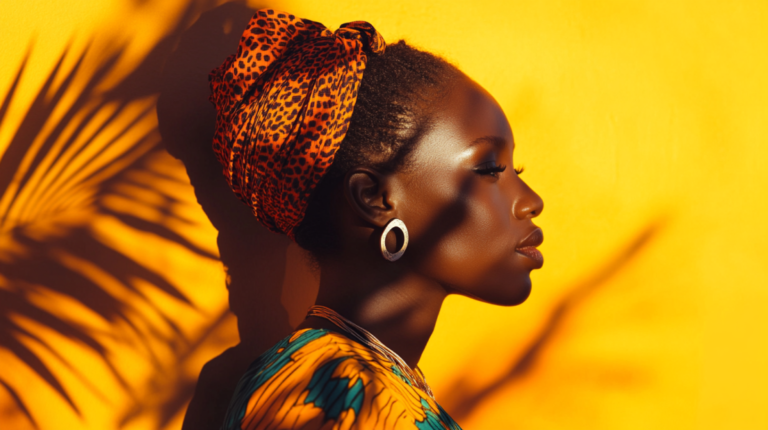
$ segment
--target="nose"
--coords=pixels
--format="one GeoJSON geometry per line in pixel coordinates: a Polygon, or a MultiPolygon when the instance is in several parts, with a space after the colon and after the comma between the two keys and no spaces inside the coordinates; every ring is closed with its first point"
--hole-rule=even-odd
{"type": "Polygon", "coordinates": [[[535,192],[524,182],[520,181],[522,185],[522,189],[520,194],[518,194],[518,198],[514,200],[512,210],[513,215],[516,219],[521,220],[538,217],[537,216],[542,212],[544,204],[542,198],[535,192]]]}

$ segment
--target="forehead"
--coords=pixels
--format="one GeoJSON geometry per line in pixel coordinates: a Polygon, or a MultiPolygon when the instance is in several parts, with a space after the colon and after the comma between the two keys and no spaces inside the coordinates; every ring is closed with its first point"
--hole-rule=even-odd
{"type": "Polygon", "coordinates": [[[432,107],[432,123],[430,129],[421,139],[421,143],[430,146],[439,144],[444,151],[450,149],[463,151],[480,141],[487,142],[506,142],[506,148],[511,150],[513,146],[513,137],[511,128],[505,114],[492,96],[478,84],[467,77],[462,75],[449,85],[449,89],[444,96],[438,99],[432,107]]]}

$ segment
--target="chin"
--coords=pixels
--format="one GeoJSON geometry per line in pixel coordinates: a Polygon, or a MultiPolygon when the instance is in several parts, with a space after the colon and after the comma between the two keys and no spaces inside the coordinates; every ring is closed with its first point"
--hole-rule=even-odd
{"type": "Polygon", "coordinates": [[[526,301],[530,295],[532,290],[532,284],[529,277],[526,281],[518,285],[516,285],[512,292],[514,294],[505,295],[499,300],[494,304],[502,306],[514,306],[519,305],[526,301]]]}
{"type": "Polygon", "coordinates": [[[530,276],[525,276],[524,279],[518,279],[511,287],[508,282],[502,285],[488,285],[476,294],[469,294],[464,291],[459,291],[458,293],[465,296],[494,305],[503,306],[513,306],[520,305],[528,299],[532,290],[532,284],[530,276]]]}

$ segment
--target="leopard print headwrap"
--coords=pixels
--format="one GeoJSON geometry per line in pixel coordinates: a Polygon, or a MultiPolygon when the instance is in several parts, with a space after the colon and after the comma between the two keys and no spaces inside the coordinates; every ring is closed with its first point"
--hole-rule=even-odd
{"type": "Polygon", "coordinates": [[[237,53],[229,57],[208,75],[212,92],[210,99],[218,111],[213,147],[229,185],[238,197],[251,207],[258,220],[271,230],[293,236],[294,229],[303,219],[309,196],[333,162],[335,154],[348,129],[368,54],[379,54],[385,50],[385,41],[369,23],[360,21],[344,24],[335,33],[318,23],[266,8],[256,12],[242,35],[237,53]]]}

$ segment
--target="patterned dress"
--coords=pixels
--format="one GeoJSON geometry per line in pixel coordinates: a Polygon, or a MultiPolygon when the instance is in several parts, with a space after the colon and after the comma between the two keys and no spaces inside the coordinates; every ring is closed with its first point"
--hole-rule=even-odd
{"type": "Polygon", "coordinates": [[[415,387],[389,362],[359,343],[339,333],[323,329],[304,329],[292,333],[254,361],[239,382],[225,418],[223,430],[290,429],[368,429],[461,430],[457,423],[427,394],[415,387]]]}

